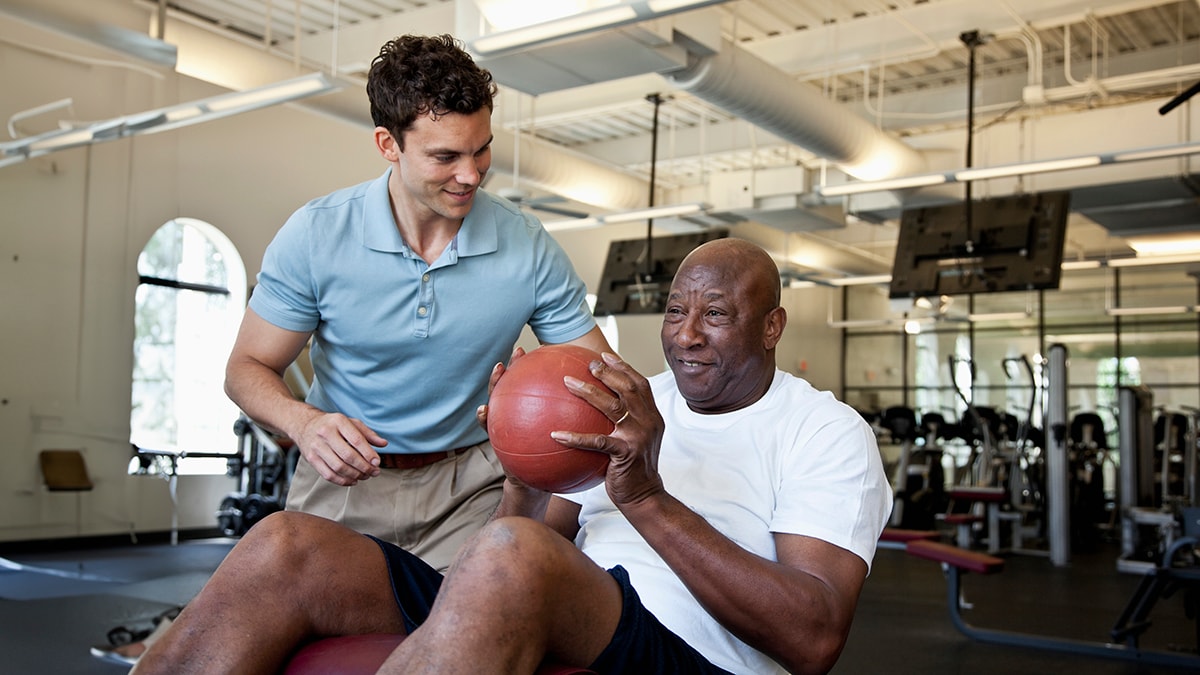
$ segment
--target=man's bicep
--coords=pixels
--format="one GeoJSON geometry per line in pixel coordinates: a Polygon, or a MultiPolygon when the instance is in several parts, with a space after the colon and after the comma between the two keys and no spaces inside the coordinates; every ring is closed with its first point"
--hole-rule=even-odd
{"type": "Polygon", "coordinates": [[[256,362],[266,366],[279,373],[283,372],[299,355],[311,336],[311,332],[291,331],[277,326],[265,320],[252,309],[247,308],[230,357],[230,365],[235,367],[238,362],[256,362]]]}

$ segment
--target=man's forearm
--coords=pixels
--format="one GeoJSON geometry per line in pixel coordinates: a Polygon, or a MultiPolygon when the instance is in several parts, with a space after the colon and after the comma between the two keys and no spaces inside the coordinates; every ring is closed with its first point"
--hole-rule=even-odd
{"type": "Polygon", "coordinates": [[[302,401],[296,399],[281,375],[261,364],[250,364],[236,365],[232,364],[226,370],[225,391],[228,396],[243,412],[257,423],[271,431],[294,439],[306,422],[321,411],[302,401]]]}
{"type": "Polygon", "coordinates": [[[639,532],[680,578],[700,603],[725,627],[744,641],[774,658],[794,672],[808,672],[811,658],[821,662],[828,656],[822,651],[830,640],[837,641],[836,625],[830,635],[832,612],[824,587],[802,571],[759,556],[743,548],[720,532],[703,518],[668,493],[661,492],[633,507],[622,510],[639,532]]]}
{"type": "Polygon", "coordinates": [[[531,518],[539,521],[543,520],[552,495],[550,493],[526,487],[515,483],[510,479],[506,479],[503,488],[503,496],[492,516],[492,520],[503,517],[517,516],[531,518]]]}

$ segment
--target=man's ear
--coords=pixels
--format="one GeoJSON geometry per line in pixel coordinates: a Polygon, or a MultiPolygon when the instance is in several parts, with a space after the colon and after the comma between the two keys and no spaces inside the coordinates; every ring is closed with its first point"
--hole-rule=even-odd
{"type": "Polygon", "coordinates": [[[780,340],[787,322],[787,317],[786,310],[782,307],[774,307],[765,317],[764,347],[768,350],[774,349],[777,344],[780,340]]]}
{"type": "Polygon", "coordinates": [[[401,151],[398,141],[385,127],[376,127],[374,130],[374,141],[378,151],[384,159],[390,162],[395,162],[399,161],[399,155],[401,151]]]}

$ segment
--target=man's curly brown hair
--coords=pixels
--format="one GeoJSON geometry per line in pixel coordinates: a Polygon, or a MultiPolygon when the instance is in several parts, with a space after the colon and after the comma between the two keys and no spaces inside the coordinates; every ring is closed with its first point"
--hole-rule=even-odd
{"type": "Polygon", "coordinates": [[[492,110],[497,88],[489,71],[479,67],[456,39],[448,34],[436,36],[405,35],[386,42],[373,61],[368,75],[367,90],[374,124],[390,131],[403,151],[403,135],[418,117],[430,114],[436,117],[450,113],[471,114],[485,107],[492,110]]]}

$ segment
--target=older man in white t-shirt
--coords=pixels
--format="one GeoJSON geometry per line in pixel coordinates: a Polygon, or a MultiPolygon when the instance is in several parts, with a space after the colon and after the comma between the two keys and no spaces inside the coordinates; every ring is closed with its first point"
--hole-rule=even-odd
{"type": "MultiPolygon", "coordinates": [[[[775,367],[775,349],[786,324],[776,266],[762,249],[744,240],[721,239],[701,245],[684,260],[671,287],[662,327],[663,350],[671,371],[647,380],[613,354],[605,354],[589,368],[608,390],[566,376],[565,387],[606,414],[617,425],[610,435],[552,432],[559,444],[609,455],[605,484],[579,495],[550,495],[507,477],[499,510],[491,523],[465,545],[444,577],[397,546],[359,535],[331,521],[296,513],[273,514],[250,531],[164,638],[139,662],[137,672],[254,671],[276,670],[299,644],[318,636],[386,632],[408,634],[378,672],[529,673],[546,659],[603,673],[821,673],[833,668],[845,642],[878,539],[890,513],[891,492],[872,432],[853,410],[775,367]],[[262,623],[261,606],[278,608],[262,623]]],[[[498,366],[491,383],[504,376],[498,366]]]]}

